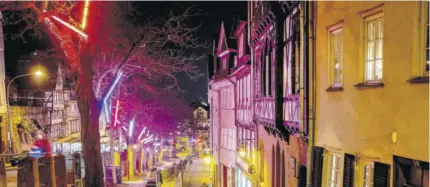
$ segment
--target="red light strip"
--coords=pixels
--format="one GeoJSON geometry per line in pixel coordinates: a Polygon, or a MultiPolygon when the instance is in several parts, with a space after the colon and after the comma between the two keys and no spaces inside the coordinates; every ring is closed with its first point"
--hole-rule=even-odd
{"type": "Polygon", "coordinates": [[[81,23],[81,28],[84,29],[85,29],[87,22],[88,10],[89,4],[89,0],[85,0],[84,10],[83,11],[83,15],[81,23]]]}
{"type": "Polygon", "coordinates": [[[115,110],[116,108],[115,114],[114,123],[114,127],[116,127],[117,120],[119,108],[120,106],[119,105],[119,101],[118,99],[116,103],[116,107],[115,110]]]}
{"type": "Polygon", "coordinates": [[[52,16],[52,18],[56,20],[62,24],[66,26],[76,32],[82,36],[87,39],[88,37],[88,35],[87,35],[72,25],[71,25],[68,23],[55,16],[52,16]]]}

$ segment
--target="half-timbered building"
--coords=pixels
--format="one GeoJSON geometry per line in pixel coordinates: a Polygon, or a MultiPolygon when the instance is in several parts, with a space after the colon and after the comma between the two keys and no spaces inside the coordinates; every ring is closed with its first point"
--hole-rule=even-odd
{"type": "Polygon", "coordinates": [[[236,152],[236,140],[237,138],[235,120],[236,117],[235,112],[235,83],[231,76],[230,76],[234,70],[234,66],[237,61],[236,57],[237,53],[237,41],[229,35],[231,27],[225,27],[222,22],[219,36],[214,45],[213,54],[209,59],[208,69],[209,83],[209,89],[208,98],[210,105],[211,124],[212,152],[215,165],[214,167],[213,186],[220,187],[231,187],[235,186],[234,184],[236,152]]]}
{"type": "Polygon", "coordinates": [[[256,130],[258,135],[256,165],[257,171],[255,176],[256,186],[280,187],[291,186],[305,186],[307,170],[307,141],[308,137],[307,126],[307,112],[301,112],[307,109],[307,102],[305,85],[308,84],[306,73],[308,40],[306,34],[307,28],[306,15],[307,3],[293,1],[281,2],[252,1],[248,3],[249,45],[251,49],[252,75],[253,119],[257,126],[256,130]]]}

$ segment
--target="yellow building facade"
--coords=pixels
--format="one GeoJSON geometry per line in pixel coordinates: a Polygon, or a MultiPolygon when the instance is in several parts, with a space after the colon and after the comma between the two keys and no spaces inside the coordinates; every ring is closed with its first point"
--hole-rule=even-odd
{"type": "Polygon", "coordinates": [[[402,186],[406,184],[414,186],[428,186],[429,138],[429,128],[428,39],[429,15],[427,2],[322,2],[317,2],[316,11],[316,110],[314,145],[312,156],[313,161],[312,186],[402,186]]]}

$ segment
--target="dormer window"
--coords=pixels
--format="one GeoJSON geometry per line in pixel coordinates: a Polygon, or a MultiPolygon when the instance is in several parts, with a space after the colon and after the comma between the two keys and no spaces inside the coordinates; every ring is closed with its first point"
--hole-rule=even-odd
{"type": "Polygon", "coordinates": [[[227,57],[224,57],[222,60],[222,69],[227,69],[227,57]]]}
{"type": "Polygon", "coordinates": [[[245,43],[244,40],[245,40],[244,36],[245,36],[243,32],[239,35],[238,40],[239,40],[238,44],[239,58],[243,56],[244,52],[245,43]]]}

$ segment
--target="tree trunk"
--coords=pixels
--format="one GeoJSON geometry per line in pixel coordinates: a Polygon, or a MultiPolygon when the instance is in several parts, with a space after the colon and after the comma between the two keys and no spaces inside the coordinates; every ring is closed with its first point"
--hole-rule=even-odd
{"type": "Polygon", "coordinates": [[[104,187],[103,167],[101,153],[100,143],[99,120],[101,110],[101,106],[95,97],[93,89],[92,72],[92,61],[93,59],[89,52],[84,52],[81,57],[81,69],[79,73],[77,90],[78,92],[78,104],[81,117],[81,133],[83,154],[85,162],[85,186],[90,187],[104,187]]]}

